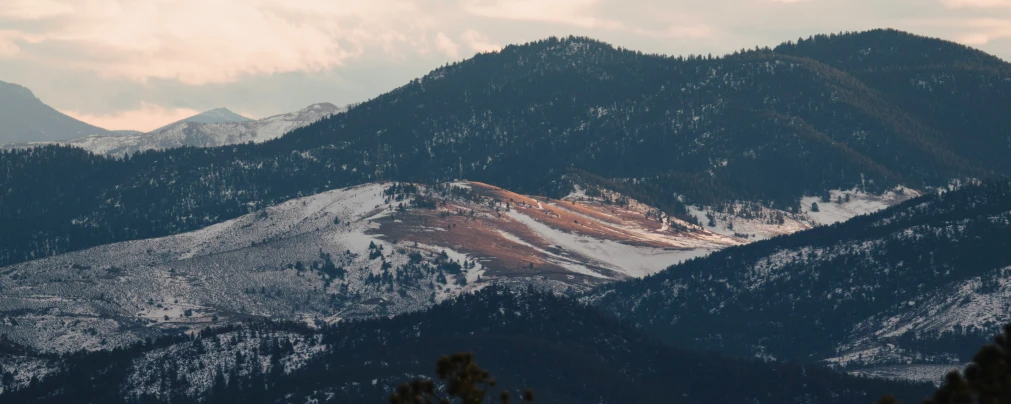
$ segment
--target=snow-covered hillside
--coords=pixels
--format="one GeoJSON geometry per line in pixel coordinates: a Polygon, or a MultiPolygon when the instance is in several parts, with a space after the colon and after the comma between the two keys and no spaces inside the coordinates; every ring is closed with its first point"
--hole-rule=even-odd
{"type": "Polygon", "coordinates": [[[104,348],[173,329],[202,326],[221,321],[259,317],[304,318],[308,321],[335,321],[347,317],[403,312],[419,308],[473,287],[461,278],[480,276],[481,266],[462,270],[463,256],[447,251],[453,258],[441,257],[442,248],[399,246],[365,234],[375,227],[374,220],[390,213],[384,201],[382,185],[366,185],[302,198],[200,230],[168,237],[113,244],[0,269],[0,282],[5,293],[0,294],[0,332],[19,343],[57,351],[104,348]]]}
{"type": "Polygon", "coordinates": [[[650,218],[629,206],[606,205],[594,200],[566,201],[528,197],[484,184],[471,182],[429,187],[411,185],[373,184],[327,192],[297,199],[193,232],[166,237],[117,243],[0,268],[0,332],[20,344],[56,351],[110,347],[160,333],[249,318],[279,318],[317,323],[419,310],[455,295],[493,283],[528,285],[560,291],[583,290],[604,282],[653,273],[675,263],[741,242],[735,239],[703,231],[673,231],[669,219],[650,218]]]}
{"type": "Polygon", "coordinates": [[[822,225],[829,225],[845,221],[857,216],[873,213],[922,195],[918,191],[900,186],[879,195],[867,193],[856,188],[849,190],[831,190],[821,197],[810,196],[802,198],[800,205],[800,211],[795,213],[769,208],[756,203],[739,203],[718,208],[693,206],[689,207],[691,214],[696,217],[706,230],[751,241],[762,240],[781,235],[790,234],[822,225]]]}
{"type": "Polygon", "coordinates": [[[16,390],[25,387],[33,382],[41,381],[50,375],[60,370],[60,366],[59,362],[55,360],[27,355],[19,355],[0,353],[0,394],[3,394],[7,389],[16,390]]]}
{"type": "Polygon", "coordinates": [[[900,186],[880,195],[874,195],[863,192],[856,188],[849,190],[833,190],[821,197],[802,197],[801,206],[802,211],[807,217],[810,224],[817,225],[828,225],[843,222],[857,216],[873,213],[921,195],[919,191],[900,186]]]}
{"type": "Polygon", "coordinates": [[[241,328],[234,331],[154,350],[135,358],[121,388],[123,396],[163,395],[165,387],[159,381],[166,378],[169,372],[182,370],[187,381],[185,395],[198,396],[208,393],[217,381],[220,387],[225,375],[242,378],[255,374],[293,373],[327,348],[317,335],[309,336],[294,332],[261,331],[257,335],[248,329],[241,328]],[[267,345],[266,341],[277,342],[276,346],[267,345]]]}
{"type": "Polygon", "coordinates": [[[148,133],[123,135],[96,135],[60,142],[38,142],[7,145],[6,148],[21,148],[54,143],[79,147],[97,154],[120,156],[130,153],[149,150],[159,150],[184,146],[211,147],[251,142],[259,143],[277,138],[292,130],[309,124],[331,115],[343,112],[346,109],[327,103],[317,103],[296,112],[277,115],[257,120],[248,120],[223,109],[212,110],[184,120],[176,122],[148,133]]]}

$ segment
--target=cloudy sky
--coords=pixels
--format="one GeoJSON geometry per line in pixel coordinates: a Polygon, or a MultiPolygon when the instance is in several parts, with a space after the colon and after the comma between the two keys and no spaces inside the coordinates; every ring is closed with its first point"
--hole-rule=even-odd
{"type": "Polygon", "coordinates": [[[204,110],[221,107],[255,118],[296,110],[316,102],[331,102],[339,105],[367,100],[443,64],[514,43],[570,34],[590,36],[624,47],[665,54],[726,53],[745,47],[769,46],[812,34],[890,27],[965,43],[1011,61],[1011,0],[411,0],[0,0],[0,80],[24,85],[51,106],[93,124],[111,129],[151,129],[204,110]]]}

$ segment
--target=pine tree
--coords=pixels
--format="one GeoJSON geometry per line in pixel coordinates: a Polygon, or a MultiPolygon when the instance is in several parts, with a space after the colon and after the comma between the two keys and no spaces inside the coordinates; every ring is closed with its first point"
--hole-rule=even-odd
{"type": "MultiPolygon", "coordinates": [[[[946,375],[945,383],[923,404],[996,404],[1011,403],[1011,323],[1004,327],[1003,334],[995,337],[993,344],[986,345],[974,356],[973,361],[964,369],[964,376],[957,371],[953,371],[946,375]]],[[[877,404],[900,404],[893,396],[885,396],[877,404]]]]}
{"type": "MultiPolygon", "coordinates": [[[[462,404],[480,404],[484,402],[488,391],[496,385],[496,381],[487,370],[480,368],[475,361],[472,353],[457,353],[450,356],[442,356],[437,362],[436,372],[440,380],[445,383],[446,397],[442,397],[436,390],[434,381],[430,379],[426,380],[415,379],[410,382],[402,384],[390,398],[390,404],[424,404],[449,403],[458,398],[462,404]]],[[[533,392],[528,389],[522,393],[523,404],[530,404],[533,400],[533,392]]],[[[504,389],[499,396],[501,403],[506,404],[510,403],[510,393],[504,389]]]]}

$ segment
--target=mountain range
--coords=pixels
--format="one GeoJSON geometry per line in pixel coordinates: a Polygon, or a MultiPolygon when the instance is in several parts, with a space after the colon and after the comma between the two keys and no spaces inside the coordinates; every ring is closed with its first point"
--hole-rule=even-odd
{"type": "MultiPolygon", "coordinates": [[[[964,125],[927,125],[934,120],[961,121],[968,110],[994,108],[1008,104],[1005,94],[1011,87],[1008,65],[960,45],[886,30],[844,35],[870,47],[903,47],[930,55],[930,61],[896,70],[906,78],[889,77],[886,86],[870,79],[880,62],[866,57],[860,70],[847,64],[834,67],[818,60],[819,52],[806,57],[762,49],[715,58],[646,55],[583,38],[556,38],[508,48],[439,69],[398,89],[269,142],[224,148],[174,149],[118,161],[80,155],[73,149],[56,147],[4,153],[0,162],[6,169],[0,183],[13,192],[3,196],[0,225],[16,231],[3,240],[0,262],[7,263],[127,239],[161,236],[196,229],[302,195],[384,179],[429,183],[463,176],[523,193],[558,197],[573,189],[562,177],[572,169],[628,190],[624,193],[688,222],[694,221],[686,205],[704,205],[718,210],[742,201],[786,211],[799,211],[801,198],[849,188],[876,194],[900,185],[919,190],[945,186],[954,179],[995,177],[1011,170],[1004,156],[1011,144],[1002,136],[1000,114],[983,115],[964,125]],[[54,158],[74,166],[73,173],[50,172],[54,158]],[[939,107],[949,99],[965,100],[958,110],[939,107]],[[960,77],[958,85],[937,78],[946,74],[960,77]],[[68,231],[67,221],[91,223],[68,231]],[[50,197],[18,199],[21,194],[50,197]],[[906,83],[898,90],[890,83],[906,83]]],[[[801,50],[840,40],[825,36],[804,41],[801,50]]]]}
{"type": "Polygon", "coordinates": [[[284,118],[239,122],[179,122],[152,134],[93,138],[97,153],[62,143],[0,150],[0,275],[0,389],[16,401],[161,402],[253,402],[376,401],[388,396],[400,381],[429,373],[436,355],[471,349],[501,376],[502,386],[533,387],[548,402],[869,402],[889,391],[913,402],[928,391],[943,373],[969,360],[973,352],[1011,318],[1010,258],[1005,252],[1011,226],[1011,129],[1000,112],[1011,107],[1011,65],[974,48],[889,29],[814,37],[719,57],[650,55],[579,37],[553,38],[505,48],[446,66],[341,113],[332,105],[284,118]]]}
{"type": "Polygon", "coordinates": [[[57,143],[83,149],[98,154],[119,157],[135,152],[183,147],[215,147],[250,142],[258,143],[277,138],[294,129],[344,111],[331,103],[317,103],[295,112],[272,116],[258,120],[252,120],[235,114],[224,108],[214,109],[168,125],[147,133],[124,136],[109,136],[97,135],[57,143]]]}
{"type": "Polygon", "coordinates": [[[0,82],[0,101],[11,114],[0,118],[11,127],[8,138],[0,138],[0,146],[4,149],[23,149],[47,145],[65,145],[80,148],[96,154],[118,157],[142,151],[184,147],[212,147],[251,142],[258,143],[277,138],[294,129],[346,110],[329,103],[317,103],[298,111],[272,116],[258,120],[249,119],[224,108],[216,108],[169,124],[146,133],[135,131],[109,131],[83,123],[61,113],[44,104],[27,89],[17,85],[0,82]]]}

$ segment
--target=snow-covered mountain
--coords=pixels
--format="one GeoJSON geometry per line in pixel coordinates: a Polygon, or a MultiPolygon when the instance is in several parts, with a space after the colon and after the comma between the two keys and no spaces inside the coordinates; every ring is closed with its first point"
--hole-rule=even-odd
{"type": "Polygon", "coordinates": [[[211,147],[250,142],[259,143],[280,137],[292,129],[298,128],[345,110],[330,103],[318,103],[294,112],[272,116],[258,120],[249,120],[223,108],[212,110],[171,124],[148,133],[122,136],[91,136],[60,143],[75,146],[99,154],[118,156],[139,151],[156,150],[187,146],[202,147],[211,147]]]}
{"type": "Polygon", "coordinates": [[[60,112],[45,104],[28,89],[19,85],[0,81],[0,145],[9,143],[28,142],[43,142],[65,140],[94,135],[109,136],[113,133],[107,130],[77,120],[60,112]]]}

